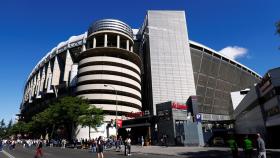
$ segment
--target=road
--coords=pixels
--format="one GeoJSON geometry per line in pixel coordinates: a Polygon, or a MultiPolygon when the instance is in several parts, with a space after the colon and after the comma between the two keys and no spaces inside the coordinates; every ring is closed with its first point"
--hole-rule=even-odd
{"type": "MultiPolygon", "coordinates": [[[[231,158],[230,150],[223,150],[219,148],[186,148],[185,152],[180,152],[176,155],[167,155],[170,154],[163,151],[170,150],[176,150],[176,147],[170,147],[166,148],[154,147],[149,149],[149,147],[142,151],[137,150],[135,146],[135,152],[133,152],[131,157],[136,158],[168,158],[172,157],[183,158],[231,158]],[[157,151],[153,153],[149,153],[151,149],[157,151]],[[153,154],[157,152],[159,154],[153,154]]],[[[92,153],[88,150],[78,149],[72,149],[66,148],[64,149],[55,147],[51,148],[47,147],[43,149],[45,158],[97,158],[96,153],[92,153]]],[[[4,147],[4,151],[0,153],[0,158],[34,158],[35,152],[35,148],[22,148],[21,146],[17,146],[15,150],[10,150],[4,147]]],[[[104,158],[121,158],[125,157],[122,152],[108,151],[104,151],[104,158]]],[[[267,158],[280,158],[280,149],[276,150],[267,150],[267,158]]],[[[244,154],[241,149],[239,153],[240,157],[243,158],[244,154]]],[[[256,153],[254,157],[256,157],[256,153]]]]}
{"type": "MultiPolygon", "coordinates": [[[[57,147],[52,148],[46,147],[48,148],[43,148],[45,158],[95,158],[97,157],[96,153],[92,153],[88,150],[77,149],[73,149],[65,148],[66,149],[59,148],[55,148],[57,147]]],[[[0,158],[34,158],[35,152],[35,148],[28,148],[16,147],[16,149],[14,150],[10,150],[6,148],[4,148],[5,155],[2,151],[0,154],[0,158]]],[[[168,158],[171,156],[165,155],[154,155],[152,156],[149,154],[133,153],[131,157],[136,158],[145,158],[149,157],[156,158],[168,158]]],[[[112,151],[105,151],[104,154],[104,158],[120,158],[127,157],[123,155],[123,153],[112,151]]]]}

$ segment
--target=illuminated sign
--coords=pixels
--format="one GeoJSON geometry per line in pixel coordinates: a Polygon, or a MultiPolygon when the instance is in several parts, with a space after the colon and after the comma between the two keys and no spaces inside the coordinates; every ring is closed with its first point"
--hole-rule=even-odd
{"type": "Polygon", "coordinates": [[[171,106],[173,110],[174,109],[187,110],[188,108],[188,106],[187,105],[176,102],[172,102],[171,106]]]}
{"type": "Polygon", "coordinates": [[[116,122],[118,128],[122,128],[122,120],[121,119],[117,119],[116,122]]]}
{"type": "Polygon", "coordinates": [[[144,114],[144,112],[140,111],[142,112],[133,112],[126,114],[126,117],[133,118],[142,117],[144,114]]]}

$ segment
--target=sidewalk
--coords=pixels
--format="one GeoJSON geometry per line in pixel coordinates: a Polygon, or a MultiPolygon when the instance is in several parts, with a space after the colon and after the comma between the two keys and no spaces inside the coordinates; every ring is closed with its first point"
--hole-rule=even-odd
{"type": "MultiPolygon", "coordinates": [[[[231,152],[229,148],[221,147],[182,147],[172,146],[168,147],[156,146],[143,146],[145,147],[137,146],[132,146],[131,152],[134,153],[148,154],[161,155],[166,155],[179,157],[198,158],[217,158],[215,157],[222,158],[231,158],[231,152]]],[[[280,158],[280,149],[267,149],[267,158],[280,158]]],[[[239,154],[240,156],[244,155],[243,150],[244,149],[239,148],[239,154]]],[[[254,154],[255,156],[257,153],[255,149],[254,154]]]]}
{"type": "Polygon", "coordinates": [[[203,156],[210,157],[221,157],[225,158],[230,157],[231,153],[229,149],[230,148],[223,148],[217,147],[219,148],[213,147],[182,147],[172,146],[168,147],[156,146],[143,146],[145,147],[137,146],[132,146],[132,153],[137,153],[150,154],[161,155],[178,156],[182,156],[187,157],[185,156],[192,157],[205,157],[203,156]]]}

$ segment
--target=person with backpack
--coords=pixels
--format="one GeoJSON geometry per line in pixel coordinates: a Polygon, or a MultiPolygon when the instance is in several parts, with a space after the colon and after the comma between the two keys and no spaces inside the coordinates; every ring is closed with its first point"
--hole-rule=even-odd
{"type": "Polygon", "coordinates": [[[98,140],[97,141],[97,150],[98,158],[104,158],[103,152],[104,148],[104,142],[102,136],[99,136],[98,140]]]}

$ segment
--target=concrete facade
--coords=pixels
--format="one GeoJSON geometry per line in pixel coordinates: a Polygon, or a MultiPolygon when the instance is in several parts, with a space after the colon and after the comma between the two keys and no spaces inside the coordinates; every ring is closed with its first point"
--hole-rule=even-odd
{"type": "Polygon", "coordinates": [[[235,123],[235,127],[236,133],[241,134],[253,134],[260,133],[263,135],[270,146],[280,148],[279,143],[275,140],[279,140],[280,124],[280,87],[279,89],[280,83],[280,68],[276,68],[268,71],[264,76],[260,83],[256,84],[244,98],[238,106],[234,112],[234,118],[236,119],[235,123]]]}
{"type": "Polygon", "coordinates": [[[26,120],[30,120],[32,116],[41,111],[53,100],[57,97],[71,95],[84,97],[90,100],[90,103],[103,109],[106,115],[105,119],[106,123],[112,119],[119,118],[126,119],[124,115],[131,112],[148,111],[151,115],[156,115],[156,104],[172,100],[182,103],[185,103],[190,96],[197,96],[197,105],[198,113],[201,113],[204,120],[229,120],[233,110],[230,98],[230,92],[247,88],[259,81],[261,77],[256,73],[250,69],[236,61],[232,60],[205,46],[196,42],[189,40],[186,19],[184,11],[148,11],[143,24],[139,29],[131,29],[130,26],[118,20],[110,19],[106,19],[97,21],[91,25],[86,33],[76,36],[72,36],[66,41],[60,43],[44,56],[34,68],[28,77],[25,85],[23,99],[21,106],[21,115],[26,120]]]}

